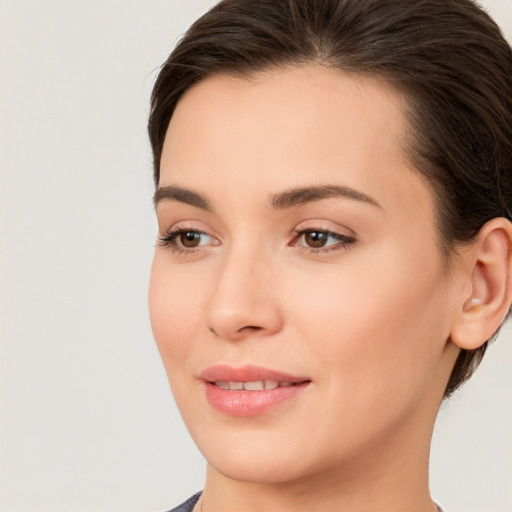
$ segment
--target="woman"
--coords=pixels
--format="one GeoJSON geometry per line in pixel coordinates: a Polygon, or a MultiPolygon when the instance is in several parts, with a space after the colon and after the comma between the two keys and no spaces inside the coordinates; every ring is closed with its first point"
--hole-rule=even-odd
{"type": "Polygon", "coordinates": [[[149,130],[154,157],[159,242],[155,251],[149,294],[152,328],[176,400],[189,431],[208,462],[204,491],[174,510],[210,512],[248,511],[440,511],[430,495],[428,484],[429,446],[440,403],[471,376],[508,313],[512,298],[511,266],[512,140],[512,53],[493,21],[470,0],[224,0],[192,26],[162,68],[153,91],[149,130]]]}

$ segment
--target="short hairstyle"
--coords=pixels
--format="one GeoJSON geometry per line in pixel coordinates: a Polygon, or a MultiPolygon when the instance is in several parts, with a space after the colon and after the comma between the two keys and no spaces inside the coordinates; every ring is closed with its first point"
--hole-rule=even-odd
{"type": "MultiPolygon", "coordinates": [[[[512,50],[494,21],[472,0],[222,0],[195,22],[179,42],[159,72],[152,94],[148,130],[154,158],[154,180],[158,187],[162,149],[167,129],[177,103],[186,91],[209,76],[223,74],[246,77],[261,71],[293,65],[319,64],[346,73],[372,77],[385,81],[405,96],[407,105],[406,119],[408,124],[406,151],[412,166],[423,176],[433,192],[440,249],[446,261],[458,246],[473,242],[483,224],[495,217],[511,218],[512,204],[512,50]]],[[[445,398],[470,377],[481,361],[491,338],[477,350],[461,350],[445,390],[445,398]]]]}

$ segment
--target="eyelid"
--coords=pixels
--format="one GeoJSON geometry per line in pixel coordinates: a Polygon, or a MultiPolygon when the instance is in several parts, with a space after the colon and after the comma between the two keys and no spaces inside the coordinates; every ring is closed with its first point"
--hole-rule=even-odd
{"type": "Polygon", "coordinates": [[[180,231],[192,231],[204,233],[210,236],[217,238],[219,238],[212,234],[212,231],[208,225],[201,221],[192,218],[190,219],[186,218],[182,220],[173,219],[172,221],[169,219],[162,219],[163,221],[161,225],[159,222],[159,229],[160,233],[164,236],[170,234],[180,231]]]}
{"type": "Polygon", "coordinates": [[[294,228],[294,232],[315,231],[327,232],[335,234],[339,234],[344,236],[348,238],[356,238],[357,236],[355,232],[351,229],[328,220],[322,219],[314,219],[302,222],[294,228]]]}

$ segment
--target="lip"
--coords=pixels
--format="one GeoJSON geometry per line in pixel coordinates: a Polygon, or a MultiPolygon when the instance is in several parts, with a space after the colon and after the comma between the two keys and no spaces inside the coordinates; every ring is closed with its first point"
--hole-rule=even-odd
{"type": "Polygon", "coordinates": [[[273,380],[281,382],[286,382],[299,383],[312,380],[307,377],[294,375],[280,371],[252,365],[247,365],[237,368],[226,365],[215,365],[206,369],[200,374],[199,378],[204,381],[210,382],[223,381],[230,381],[243,382],[265,380],[273,380]]]}
{"type": "Polygon", "coordinates": [[[282,403],[300,395],[311,383],[311,379],[271,369],[250,365],[236,368],[225,365],[218,365],[207,368],[199,375],[204,384],[206,396],[210,404],[219,411],[230,416],[256,416],[264,413],[282,403]],[[225,381],[244,382],[263,381],[270,380],[281,382],[291,382],[292,386],[281,387],[256,391],[238,390],[228,390],[220,388],[213,382],[225,381]]]}

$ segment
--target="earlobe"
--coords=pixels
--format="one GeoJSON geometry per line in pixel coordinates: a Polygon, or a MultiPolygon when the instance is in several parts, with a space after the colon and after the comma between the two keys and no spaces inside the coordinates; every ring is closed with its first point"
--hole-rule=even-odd
{"type": "Polygon", "coordinates": [[[451,333],[451,341],[462,349],[471,350],[477,349],[487,341],[498,329],[508,313],[512,298],[512,257],[511,253],[512,235],[512,224],[506,218],[495,218],[484,225],[471,249],[462,257],[467,260],[471,270],[468,274],[470,294],[462,298],[460,309],[451,333]]]}

